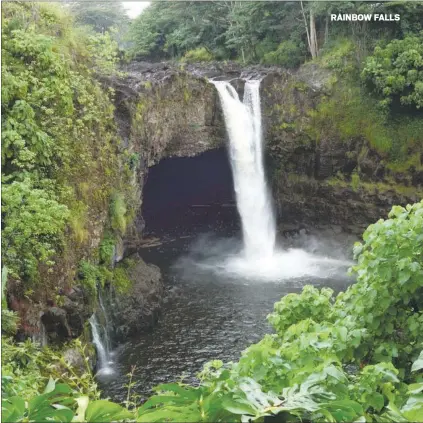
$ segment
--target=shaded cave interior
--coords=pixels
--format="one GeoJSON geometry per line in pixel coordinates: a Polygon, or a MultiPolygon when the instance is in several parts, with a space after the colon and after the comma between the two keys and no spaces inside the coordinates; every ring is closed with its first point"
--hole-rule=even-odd
{"type": "Polygon", "coordinates": [[[163,159],[156,165],[149,168],[147,179],[143,191],[143,198],[142,215],[145,221],[145,234],[158,236],[175,231],[179,233],[207,230],[230,226],[236,229],[240,227],[239,218],[236,207],[233,179],[227,151],[224,147],[205,152],[193,157],[176,157],[163,159]]]}

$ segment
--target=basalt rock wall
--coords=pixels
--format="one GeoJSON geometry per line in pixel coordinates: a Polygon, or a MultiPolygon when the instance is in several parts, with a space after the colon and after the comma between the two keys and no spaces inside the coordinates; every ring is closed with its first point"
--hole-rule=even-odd
{"type": "MultiPolygon", "coordinates": [[[[190,156],[224,145],[226,137],[222,113],[217,93],[210,79],[230,80],[242,97],[245,78],[262,78],[261,94],[264,134],[269,165],[267,170],[280,222],[288,225],[307,226],[336,225],[359,235],[368,224],[385,215],[393,204],[405,204],[419,200],[422,194],[423,171],[410,167],[399,172],[388,168],[386,155],[377,150],[362,133],[352,131],[346,136],[335,129],[329,117],[321,117],[325,105],[337,97],[336,107],[343,107],[338,91],[343,87],[333,73],[317,65],[309,64],[295,71],[257,66],[244,68],[232,63],[217,63],[189,65],[133,63],[126,68],[126,77],[107,81],[116,91],[116,116],[122,136],[134,150],[140,154],[142,163],[139,174],[139,185],[143,186],[149,167],[165,157],[190,156]]],[[[138,236],[143,227],[142,216],[139,214],[138,236]]]]}

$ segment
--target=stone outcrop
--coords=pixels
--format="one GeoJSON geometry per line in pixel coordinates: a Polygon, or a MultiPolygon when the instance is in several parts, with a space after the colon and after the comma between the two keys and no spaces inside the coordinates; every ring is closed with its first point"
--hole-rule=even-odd
{"type": "Polygon", "coordinates": [[[160,270],[157,266],[145,263],[138,255],[130,257],[134,262],[128,269],[128,276],[131,282],[131,285],[128,290],[121,294],[117,293],[112,294],[108,299],[108,305],[107,309],[111,316],[113,327],[114,339],[123,340],[132,335],[149,329],[154,326],[159,316],[163,293],[163,283],[160,270]]]}

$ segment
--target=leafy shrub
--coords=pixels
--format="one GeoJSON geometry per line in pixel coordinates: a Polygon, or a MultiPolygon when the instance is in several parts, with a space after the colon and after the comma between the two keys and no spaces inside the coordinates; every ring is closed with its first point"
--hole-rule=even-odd
{"type": "Polygon", "coordinates": [[[42,393],[34,396],[28,402],[19,396],[14,396],[2,399],[2,421],[11,422],[22,422],[33,421],[37,422],[52,421],[69,422],[73,421],[86,422],[121,421],[134,418],[133,414],[121,406],[106,400],[100,400],[90,401],[87,396],[80,396],[67,385],[62,383],[56,383],[56,381],[50,378],[49,382],[42,393]]]}
{"type": "Polygon", "coordinates": [[[368,57],[362,73],[363,80],[368,83],[371,89],[382,97],[380,103],[385,109],[389,106],[410,106],[419,109],[423,106],[423,32],[419,35],[410,35],[401,40],[393,40],[384,47],[379,46],[375,48],[373,56],[368,57]]]}
{"type": "Polygon", "coordinates": [[[303,49],[296,44],[292,41],[287,40],[279,44],[278,48],[274,51],[264,54],[263,59],[263,63],[283,66],[289,68],[293,68],[299,66],[300,63],[303,62],[305,55],[303,49]]]}
{"type": "Polygon", "coordinates": [[[111,280],[113,274],[108,269],[103,266],[98,266],[84,260],[80,262],[79,273],[80,279],[83,285],[88,291],[90,297],[95,297],[97,290],[97,286],[99,285],[102,287],[104,287],[105,282],[111,280]]]}
{"type": "Polygon", "coordinates": [[[10,422],[45,421],[60,421],[65,422],[76,421],[83,422],[87,421],[92,422],[134,420],[134,414],[129,412],[119,405],[103,400],[99,400],[99,392],[88,364],[88,346],[84,345],[78,339],[64,347],[76,350],[81,356],[86,364],[86,369],[75,368],[68,363],[61,351],[57,351],[47,347],[42,348],[29,340],[23,343],[15,343],[10,339],[2,337],[2,421],[10,422]]]}
{"type": "Polygon", "coordinates": [[[122,234],[125,234],[127,224],[126,215],[127,210],[124,196],[120,193],[116,193],[111,197],[110,208],[110,219],[112,228],[122,234]]]}
{"type": "Polygon", "coordinates": [[[317,322],[323,321],[329,315],[331,308],[331,303],[333,291],[327,288],[323,288],[320,292],[312,286],[306,286],[300,295],[296,294],[289,294],[284,297],[274,305],[274,312],[268,316],[268,320],[279,334],[283,334],[289,327],[307,318],[310,318],[317,322]]]}
{"type": "Polygon", "coordinates": [[[325,45],[319,56],[318,60],[325,68],[332,69],[343,74],[350,73],[356,69],[356,64],[354,54],[356,51],[357,47],[350,39],[337,39],[336,41],[325,45]]]}
{"type": "Polygon", "coordinates": [[[113,264],[113,260],[115,252],[115,240],[110,236],[105,236],[101,243],[99,248],[100,262],[101,264],[106,266],[107,267],[111,267],[113,264]]]}
{"type": "Polygon", "coordinates": [[[186,52],[182,60],[188,62],[208,62],[212,60],[213,60],[213,56],[211,52],[209,52],[205,47],[201,47],[193,50],[190,50],[186,52]]]}
{"type": "Polygon", "coordinates": [[[381,219],[374,224],[370,225],[363,235],[363,243],[357,243],[354,248],[354,254],[358,264],[351,269],[357,276],[357,283],[351,286],[346,292],[339,295],[334,306],[340,319],[347,320],[349,327],[366,329],[366,359],[393,361],[404,370],[409,364],[411,359],[417,352],[423,339],[423,314],[418,309],[423,300],[423,201],[406,207],[394,206],[389,214],[389,219],[385,220],[381,219]]]}
{"type": "Polygon", "coordinates": [[[69,364],[60,350],[54,350],[48,347],[43,347],[29,340],[19,343],[15,343],[12,339],[2,337],[2,397],[5,398],[16,396],[22,397],[27,400],[36,395],[44,386],[50,377],[60,380],[68,385],[75,391],[95,399],[99,397],[99,392],[88,364],[89,350],[88,345],[83,345],[79,339],[73,341],[63,347],[76,350],[81,356],[86,365],[85,369],[76,368],[69,364]]]}
{"type": "Polygon", "coordinates": [[[116,66],[118,62],[118,43],[112,38],[112,34],[118,33],[116,29],[112,29],[101,33],[90,34],[88,38],[89,41],[88,46],[89,55],[94,58],[96,66],[101,73],[106,74],[116,73],[116,66]]]}
{"type": "Polygon", "coordinates": [[[10,184],[4,184],[2,192],[2,211],[4,218],[3,234],[2,238],[3,258],[4,262],[8,267],[11,275],[15,277],[24,276],[36,280],[38,273],[38,263],[50,265],[54,263],[52,258],[58,251],[63,242],[64,229],[69,215],[69,209],[64,205],[59,203],[51,192],[36,187],[30,177],[20,181],[15,181],[10,184]]]}

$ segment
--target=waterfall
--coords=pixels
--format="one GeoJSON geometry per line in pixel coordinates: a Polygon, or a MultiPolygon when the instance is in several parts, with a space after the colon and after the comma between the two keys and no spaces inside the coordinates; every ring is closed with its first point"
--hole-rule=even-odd
{"type": "MultiPolygon", "coordinates": [[[[110,374],[114,372],[110,366],[110,353],[108,348],[107,343],[103,343],[102,338],[100,334],[100,329],[101,327],[94,313],[89,320],[91,327],[93,339],[93,342],[96,348],[98,359],[98,370],[97,374],[110,374]]],[[[106,329],[102,332],[106,333],[106,329]]]]}
{"type": "Polygon", "coordinates": [[[110,329],[111,327],[106,309],[105,309],[101,293],[101,290],[98,290],[99,294],[98,296],[99,302],[100,307],[103,315],[104,321],[104,326],[103,330],[104,334],[104,339],[106,350],[107,351],[111,351],[110,329]]]}
{"type": "Polygon", "coordinates": [[[238,211],[241,218],[244,246],[244,251],[247,258],[271,257],[274,251],[276,234],[276,227],[271,198],[266,181],[263,162],[261,116],[259,86],[260,88],[260,80],[246,81],[243,102],[240,101],[237,91],[228,81],[212,81],[218,91],[222,106],[227,130],[229,137],[229,154],[233,175],[238,211]]]}

